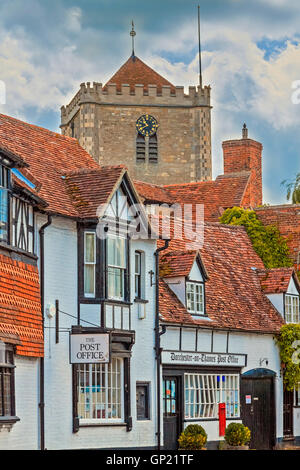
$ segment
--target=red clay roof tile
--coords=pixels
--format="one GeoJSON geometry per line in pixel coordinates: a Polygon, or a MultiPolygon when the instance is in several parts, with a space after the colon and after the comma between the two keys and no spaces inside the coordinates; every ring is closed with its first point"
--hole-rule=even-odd
{"type": "MultiPolygon", "coordinates": [[[[262,270],[258,271],[257,273],[260,280],[261,285],[262,289],[265,294],[278,293],[284,293],[288,291],[288,287],[291,279],[295,272],[294,268],[274,268],[276,269],[262,270]]],[[[296,281],[295,281],[298,285],[300,284],[296,281]]]]}

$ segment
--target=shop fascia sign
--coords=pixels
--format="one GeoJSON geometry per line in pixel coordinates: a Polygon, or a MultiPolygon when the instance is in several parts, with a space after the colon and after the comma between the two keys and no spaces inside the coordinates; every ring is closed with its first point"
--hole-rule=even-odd
{"type": "Polygon", "coordinates": [[[242,367],[246,366],[246,355],[242,354],[219,353],[195,352],[167,351],[165,349],[162,353],[162,363],[170,365],[190,365],[213,366],[242,367]]]}
{"type": "Polygon", "coordinates": [[[109,333],[85,333],[83,334],[70,334],[70,364],[91,363],[110,363],[110,337],[109,333]]]}

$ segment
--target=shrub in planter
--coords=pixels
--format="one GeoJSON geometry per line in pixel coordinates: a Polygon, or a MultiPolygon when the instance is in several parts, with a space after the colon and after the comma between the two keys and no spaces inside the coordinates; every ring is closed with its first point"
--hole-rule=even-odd
{"type": "Polygon", "coordinates": [[[229,447],[241,448],[245,449],[249,447],[246,445],[250,442],[251,434],[249,428],[245,426],[241,423],[231,423],[226,427],[225,432],[225,440],[229,447]]]}
{"type": "Polygon", "coordinates": [[[180,436],[178,440],[180,449],[193,450],[199,450],[203,449],[207,441],[207,435],[205,431],[202,426],[196,424],[192,424],[187,426],[180,436]]]}

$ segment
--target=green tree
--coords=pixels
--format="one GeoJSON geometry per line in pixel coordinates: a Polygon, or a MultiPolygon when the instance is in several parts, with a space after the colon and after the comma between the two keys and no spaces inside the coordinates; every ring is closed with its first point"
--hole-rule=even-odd
{"type": "Polygon", "coordinates": [[[285,185],[287,190],[287,198],[288,202],[291,198],[292,203],[295,204],[300,204],[300,173],[298,173],[295,178],[295,179],[291,181],[285,180],[282,183],[282,185],[285,185]]]}
{"type": "Polygon", "coordinates": [[[219,221],[224,224],[244,226],[251,241],[254,249],[263,261],[265,267],[268,269],[283,267],[290,267],[294,265],[289,257],[289,251],[286,240],[281,236],[277,227],[272,225],[264,226],[257,216],[255,211],[251,210],[243,209],[239,207],[234,207],[225,211],[219,221]]]}

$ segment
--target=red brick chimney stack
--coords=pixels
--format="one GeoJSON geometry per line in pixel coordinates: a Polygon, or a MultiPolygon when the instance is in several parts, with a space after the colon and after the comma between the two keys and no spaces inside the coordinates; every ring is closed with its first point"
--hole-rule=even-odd
{"type": "Polygon", "coordinates": [[[245,123],[242,130],[242,139],[224,141],[222,145],[223,149],[224,169],[224,174],[226,174],[250,172],[251,175],[247,193],[245,196],[245,205],[253,208],[262,204],[262,151],[263,147],[262,144],[254,140],[248,138],[248,130],[245,123]]]}

